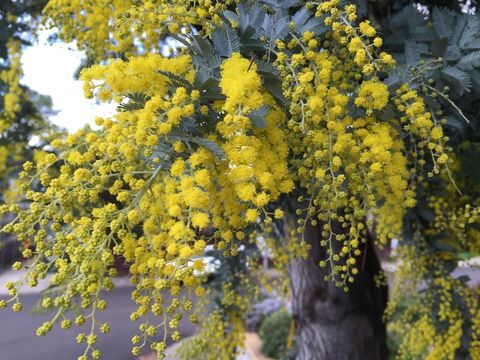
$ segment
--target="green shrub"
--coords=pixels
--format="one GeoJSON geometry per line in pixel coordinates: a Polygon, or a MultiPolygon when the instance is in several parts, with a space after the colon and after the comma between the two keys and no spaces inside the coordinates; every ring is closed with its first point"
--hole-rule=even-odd
{"type": "Polygon", "coordinates": [[[286,310],[282,309],[266,317],[261,324],[259,331],[259,335],[263,342],[262,351],[267,356],[277,359],[285,359],[287,342],[292,319],[292,317],[286,310]]]}

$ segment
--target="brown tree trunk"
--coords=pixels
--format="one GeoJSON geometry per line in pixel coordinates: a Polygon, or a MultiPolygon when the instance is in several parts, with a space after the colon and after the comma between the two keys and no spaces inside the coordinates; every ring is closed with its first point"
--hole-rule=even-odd
{"type": "Polygon", "coordinates": [[[351,284],[349,292],[344,292],[343,288],[337,288],[333,282],[323,280],[329,271],[328,267],[320,269],[319,262],[326,258],[325,250],[320,247],[321,231],[321,225],[315,227],[307,226],[305,232],[305,239],[311,246],[311,256],[306,260],[292,261],[290,272],[292,295],[292,306],[297,338],[298,360],[384,360],[388,358],[386,342],[386,328],[382,318],[388,296],[386,287],[377,287],[374,281],[374,276],[380,272],[381,268],[370,240],[366,242],[366,251],[360,260],[363,265],[353,284],[351,284]]]}

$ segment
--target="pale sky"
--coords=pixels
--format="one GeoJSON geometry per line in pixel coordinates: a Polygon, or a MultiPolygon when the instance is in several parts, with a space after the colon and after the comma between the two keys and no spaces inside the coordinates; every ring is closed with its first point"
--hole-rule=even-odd
{"type": "Polygon", "coordinates": [[[59,110],[58,114],[50,119],[57,125],[65,127],[71,132],[75,131],[87,124],[93,124],[95,117],[112,115],[115,109],[115,104],[98,104],[93,100],[88,100],[83,96],[82,85],[81,81],[74,80],[73,75],[82,60],[82,53],[74,50],[74,46],[62,43],[48,44],[47,39],[48,31],[41,31],[39,38],[39,43],[26,49],[22,58],[24,74],[22,82],[41,94],[52,96],[54,110],[59,110]]]}

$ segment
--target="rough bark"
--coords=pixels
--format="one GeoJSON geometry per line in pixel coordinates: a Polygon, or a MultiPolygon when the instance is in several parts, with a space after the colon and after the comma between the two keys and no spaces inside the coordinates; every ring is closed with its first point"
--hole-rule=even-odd
{"type": "Polygon", "coordinates": [[[324,277],[329,271],[328,267],[323,269],[319,267],[319,261],[325,259],[325,251],[319,245],[321,233],[320,226],[315,227],[307,226],[304,239],[311,245],[311,256],[306,260],[294,261],[291,265],[292,306],[297,336],[298,360],[384,360],[388,358],[386,342],[386,328],[382,318],[387,299],[387,287],[377,287],[374,282],[374,276],[380,272],[381,268],[371,242],[367,241],[362,268],[350,288],[349,293],[337,287],[331,282],[324,281],[324,277]]]}

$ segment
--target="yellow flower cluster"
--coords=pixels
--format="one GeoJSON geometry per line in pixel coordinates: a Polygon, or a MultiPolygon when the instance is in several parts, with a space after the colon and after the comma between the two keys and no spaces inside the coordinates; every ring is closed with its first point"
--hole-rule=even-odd
{"type": "Polygon", "coordinates": [[[405,157],[402,135],[394,126],[402,121],[398,119],[390,123],[382,121],[377,114],[386,107],[392,94],[376,76],[376,71],[392,65],[392,61],[384,61],[388,56],[382,53],[378,58],[375,54],[375,45],[368,43],[367,38],[376,34],[370,24],[361,25],[360,33],[347,21],[355,7],[347,7],[344,13],[334,7],[334,2],[326,2],[319,6],[318,16],[328,11],[330,16],[324,21],[333,28],[323,42],[323,48],[333,51],[316,51],[322,39],[307,31],[302,38],[295,38],[286,45],[277,40],[276,64],[283,80],[284,95],[291,101],[288,131],[295,160],[291,161],[295,168],[296,180],[308,193],[298,199],[306,205],[297,231],[302,234],[306,225],[323,224],[323,239],[320,243],[327,247],[327,258],[321,262],[322,266],[329,265],[337,284],[345,286],[358,272],[358,262],[367,228],[372,223],[366,219],[371,213],[375,215],[380,243],[400,235],[402,228],[402,220],[405,209],[415,205],[414,188],[409,182],[411,174],[408,168],[409,159],[405,157]],[[357,47],[365,53],[362,61],[358,61],[357,47]],[[334,51],[346,46],[350,51],[334,51]],[[349,109],[355,106],[362,110],[353,112],[349,109]],[[348,230],[338,231],[338,223],[348,230]],[[357,90],[357,95],[352,99],[351,94],[357,90]],[[372,66],[371,70],[365,71],[366,66],[372,66]],[[331,251],[338,248],[339,252],[331,251]]]}
{"type": "MultiPolygon", "coordinates": [[[[203,293],[202,280],[203,261],[191,259],[202,253],[206,244],[189,225],[191,216],[182,211],[172,214],[164,205],[188,202],[191,206],[186,212],[194,216],[194,209],[203,210],[208,201],[199,201],[205,194],[196,184],[193,178],[180,184],[168,175],[169,167],[162,157],[152,155],[164,130],[161,119],[176,126],[181,118],[194,112],[191,94],[183,94],[174,106],[166,97],[166,76],[155,76],[152,66],[187,77],[191,69],[188,60],[182,57],[162,62],[158,57],[151,57],[142,61],[134,58],[130,64],[116,62],[110,72],[102,67],[92,69],[83,75],[89,79],[103,80],[102,89],[108,88],[114,97],[136,92],[142,84],[132,73],[149,78],[152,84],[143,88],[152,97],[139,112],[120,112],[116,119],[96,119],[102,130],[95,132],[85,129],[69,136],[63,143],[57,139],[53,144],[61,153],[61,158],[49,153],[38,165],[36,175],[46,190],[42,192],[28,191],[28,181],[22,186],[32,204],[27,211],[19,212],[19,208],[1,209],[19,213],[13,223],[4,228],[5,232],[16,231],[19,240],[25,241],[24,257],[33,259],[26,280],[34,287],[50,267],[56,269],[51,283],[64,289],[57,296],[44,298],[44,307],[57,307],[57,315],[37,330],[39,335],[44,335],[56,322],[65,317],[64,312],[80,294],[80,307],[93,309],[89,315],[78,315],[73,322],[80,326],[87,318],[93,322],[94,312],[104,309],[105,303],[100,296],[100,291],[113,289],[111,278],[116,273],[112,267],[115,255],[123,255],[131,264],[132,281],[138,286],[133,295],[139,307],[131,316],[135,319],[150,312],[163,317],[163,322],[179,319],[179,312],[190,307],[189,292],[180,294],[180,283],[200,297],[203,293]],[[111,72],[123,75],[124,87],[112,79],[111,72]],[[168,288],[173,296],[169,301],[163,298],[161,291],[168,288]],[[144,229],[142,236],[137,236],[134,230],[138,225],[144,229]],[[55,234],[53,243],[49,232],[55,234]],[[34,230],[38,223],[42,230],[34,230]],[[34,245],[34,252],[28,245],[34,245]]],[[[153,336],[158,325],[144,323],[142,332],[153,336]]],[[[94,359],[100,356],[93,342],[87,342],[87,351],[94,359]]],[[[33,163],[26,163],[21,178],[28,179],[33,167],[33,163]]],[[[211,155],[204,149],[198,149],[204,160],[211,155]]],[[[12,291],[12,301],[19,305],[16,291],[12,291]]],[[[176,327],[172,325],[172,337],[179,338],[176,327]]],[[[162,348],[161,342],[152,344],[152,348],[162,348]]],[[[94,337],[95,328],[87,337],[94,337]]]]}
{"type": "MultiPolygon", "coordinates": [[[[110,61],[108,65],[96,65],[82,71],[80,80],[84,81],[84,90],[86,98],[91,98],[95,92],[100,101],[108,101],[113,99],[120,100],[118,96],[130,93],[142,93],[150,96],[157,95],[159,98],[164,97],[169,89],[169,81],[167,77],[159,72],[159,70],[166,71],[185,78],[190,83],[193,79],[193,71],[189,57],[185,55],[180,56],[170,59],[157,54],[147,54],[149,55],[138,57],[132,57],[128,62],[119,59],[110,61]]],[[[152,101],[152,105],[147,106],[148,109],[156,104],[152,101]]]]}
{"type": "Polygon", "coordinates": [[[23,92],[20,85],[20,79],[23,74],[21,67],[21,43],[17,40],[9,40],[7,45],[8,49],[8,54],[9,64],[8,68],[0,72],[0,79],[5,83],[7,90],[3,97],[3,112],[0,116],[0,132],[7,130],[20,109],[20,101],[23,92]]]}
{"type": "MultiPolygon", "coordinates": [[[[127,260],[135,289],[132,294],[137,306],[130,319],[143,319],[139,334],[132,339],[134,356],[148,343],[161,359],[169,336],[177,342],[181,336],[177,328],[184,314],[192,312],[193,300],[205,296],[203,252],[208,244],[227,256],[236,256],[243,245],[254,244],[262,234],[265,250],[272,247],[276,266],[285,270],[292,259],[308,256],[309,246],[302,240],[307,226],[320,227],[326,256],[319,264],[330,268],[330,279],[346,289],[360,271],[367,233],[373,226],[380,245],[402,234],[405,211],[416,206],[415,192],[427,175],[437,174],[450,163],[441,124],[428,109],[419,94],[406,85],[394,91],[381,82],[380,72],[388,72],[395,64],[392,56],[379,50],[382,40],[367,20],[355,26],[356,10],[352,4],[340,9],[338,0],[308,4],[330,29],[325,34],[299,33],[292,22],[288,38],[266,44],[267,54],[263,60],[273,59],[286,101],[280,105],[269,92],[254,57],[249,60],[236,51],[210,70],[212,83],[218,81],[219,89],[213,100],[204,96],[207,90],[198,87],[202,69],[196,69],[199,51],[195,48],[190,56],[183,49],[167,56],[159,55],[168,36],[188,45],[193,25],[205,41],[221,20],[219,13],[235,2],[191,1],[79,1],[50,0],[45,10],[47,24],[58,27],[63,40],[76,40],[78,46],[101,63],[81,71],[86,97],[120,104],[114,117],[96,119],[99,130],[84,129],[52,143],[55,153],[38,153],[35,163],[25,163],[20,186],[31,206],[23,210],[17,205],[0,207],[1,213],[14,213],[16,218],[1,231],[15,234],[23,244],[23,257],[31,259],[25,280],[33,287],[53,269],[52,285],[59,291],[42,299],[42,307],[58,310],[52,319],[38,328],[38,335],[44,335],[58,322],[63,329],[92,321],[92,332],[76,338],[87,347],[80,359],[100,358],[95,331],[108,332],[108,324],[96,324],[94,314],[108,306],[102,298],[102,290],[113,290],[114,260],[119,255],[127,260]],[[82,313],[71,319],[67,311],[78,298],[82,313]],[[146,340],[155,336],[160,326],[169,330],[159,342],[146,340]],[[278,243],[278,233],[289,230],[278,243]],[[296,214],[283,215],[295,206],[296,214]],[[42,185],[41,191],[33,187],[36,181],[42,185]]],[[[412,325],[400,352],[450,359],[460,346],[463,316],[453,300],[453,291],[471,302],[474,296],[458,282],[437,274],[432,282],[442,302],[433,314],[448,325],[447,330],[439,333],[426,310],[432,311],[433,296],[410,310],[399,327],[412,325]]],[[[201,337],[193,341],[190,350],[208,349],[210,358],[228,358],[242,341],[241,313],[246,310],[246,297],[235,291],[235,284],[224,285],[222,304],[230,312],[215,311],[204,323],[201,337]]],[[[429,204],[437,216],[425,235],[436,235],[445,230],[465,229],[452,242],[466,248],[469,237],[478,236],[469,224],[477,221],[479,211],[465,207],[441,216],[442,200],[431,198],[429,204]]],[[[405,290],[414,291],[437,259],[404,247],[399,252],[405,260],[398,274],[410,274],[409,281],[399,281],[405,290]]],[[[8,284],[11,299],[0,304],[21,311],[17,289],[20,283],[8,284]]],[[[475,307],[469,304],[478,334],[480,321],[475,307]]],[[[413,239],[418,247],[427,247],[424,236],[413,239]]],[[[14,101],[9,100],[8,109],[15,110],[14,101]]]]}
{"type": "MultiPolygon", "coordinates": [[[[290,274],[284,270],[291,265],[292,259],[308,259],[309,255],[310,246],[305,242],[297,234],[279,239],[274,230],[272,224],[264,224],[261,233],[262,241],[259,243],[257,238],[259,234],[253,233],[250,241],[257,245],[262,254],[266,254],[273,259],[273,263],[268,264],[276,270],[276,276],[272,278],[271,273],[265,271],[264,264],[261,262],[250,264],[250,271],[266,292],[282,298],[287,302],[291,300],[290,285],[290,274]]],[[[277,220],[283,217],[273,215],[277,220]]],[[[287,223],[290,219],[284,219],[287,223]]]]}
{"type": "Polygon", "coordinates": [[[89,55],[97,60],[101,60],[120,55],[130,56],[154,52],[159,53],[167,32],[174,33],[187,32],[191,30],[190,26],[197,26],[207,33],[211,31],[214,25],[220,22],[218,14],[224,10],[231,1],[223,2],[215,2],[210,0],[192,1],[171,0],[151,1],[115,0],[100,0],[88,2],[80,0],[67,1],[63,0],[49,0],[44,10],[44,21],[49,27],[59,29],[59,36],[66,42],[75,41],[78,48],[82,50],[86,50],[89,55]]]}
{"type": "Polygon", "coordinates": [[[427,152],[433,161],[433,170],[428,172],[428,176],[439,173],[441,166],[445,167],[449,158],[446,152],[445,144],[449,137],[444,136],[440,122],[436,120],[435,115],[431,112],[427,111],[423,100],[415,90],[410,89],[406,84],[396,91],[397,95],[394,101],[398,110],[405,115],[401,118],[401,122],[405,130],[413,136],[420,140],[416,142],[416,149],[420,158],[416,164],[416,168],[417,173],[422,174],[424,166],[426,162],[424,158],[427,152]]]}
{"type": "Polygon", "coordinates": [[[233,185],[239,199],[253,207],[246,212],[248,222],[255,222],[258,217],[255,208],[262,208],[277,199],[281,193],[287,193],[293,190],[293,182],[289,175],[287,166],[288,150],[281,127],[285,122],[285,116],[270,96],[261,90],[261,80],[256,71],[256,65],[250,66],[250,61],[236,53],[222,64],[222,77],[220,86],[226,97],[222,109],[225,113],[224,119],[217,124],[217,129],[225,140],[224,149],[229,161],[227,176],[233,185]],[[265,128],[255,128],[248,114],[264,105],[270,106],[269,114],[265,117],[265,128]]]}
{"type": "MultiPolygon", "coordinates": [[[[462,206],[460,200],[459,202],[454,193],[450,199],[432,196],[429,200],[428,205],[434,215],[434,220],[430,225],[428,231],[428,235],[441,234],[447,232],[449,237],[446,240],[449,245],[453,246],[460,251],[464,251],[473,253],[477,252],[480,245],[480,231],[475,227],[480,219],[480,209],[476,200],[471,202],[478,207],[473,207],[468,203],[462,206]],[[457,201],[452,201],[453,198],[457,201]]],[[[462,199],[464,203],[466,199],[462,199]]]]}
{"type": "Polygon", "coordinates": [[[230,317],[226,320],[224,314],[215,309],[209,316],[202,320],[202,326],[200,332],[193,337],[186,340],[177,353],[182,360],[205,360],[228,359],[238,354],[244,345],[245,339],[245,334],[243,326],[243,320],[242,316],[235,318],[230,317]]]}
{"type": "MultiPolygon", "coordinates": [[[[437,273],[437,277],[433,278],[429,288],[421,296],[409,293],[410,304],[406,310],[394,319],[389,326],[389,330],[401,339],[399,348],[395,359],[405,359],[418,358],[431,360],[440,359],[447,359],[451,360],[469,357],[473,359],[480,359],[478,338],[480,334],[478,325],[480,321],[480,313],[477,306],[477,299],[478,293],[471,289],[467,285],[445,273],[437,273]],[[471,345],[467,351],[461,348],[463,341],[469,341],[471,345]]],[[[404,293],[401,299],[408,299],[404,293]]],[[[396,299],[397,305],[401,306],[396,299]]]]}
{"type": "Polygon", "coordinates": [[[6,146],[0,146],[0,175],[3,175],[5,171],[7,168],[7,163],[9,152],[6,146]]]}
{"type": "MultiPolygon", "coordinates": [[[[56,139],[52,144],[61,155],[48,154],[35,166],[26,162],[21,178],[27,181],[21,186],[31,204],[28,210],[22,211],[17,207],[1,209],[17,213],[16,219],[4,228],[3,232],[16,232],[18,239],[34,246],[34,251],[25,244],[24,256],[33,262],[26,279],[34,287],[50,268],[56,269],[51,283],[64,289],[57,296],[44,298],[46,308],[57,307],[58,315],[38,329],[39,336],[46,334],[59,319],[68,317],[64,310],[80,295],[81,307],[93,310],[89,316],[80,315],[72,321],[80,325],[87,319],[93,320],[95,311],[104,309],[100,291],[113,289],[111,278],[116,273],[112,268],[115,256],[123,256],[130,265],[131,280],[136,286],[133,297],[139,307],[131,316],[132,320],[152,314],[160,319],[155,323],[146,322],[141,326],[142,336],[152,337],[159,326],[168,322],[173,340],[179,340],[178,323],[182,313],[191,309],[191,296],[201,297],[205,291],[202,285],[204,264],[200,258],[208,241],[227,254],[235,255],[249,225],[268,212],[266,206],[294,188],[287,169],[288,148],[280,127],[286,117],[263,88],[255,67],[249,68],[249,61],[236,54],[222,64],[220,85],[226,98],[214,104],[201,105],[199,91],[172,85],[166,74],[182,78],[186,85],[192,83],[194,74],[189,56],[180,56],[169,59],[154,54],[143,57],[135,57],[128,61],[116,60],[84,70],[81,75],[88,96],[96,95],[100,100],[116,100],[125,104],[125,111],[121,111],[112,119],[96,119],[102,130],[83,129],[61,141],[56,139]],[[209,106],[222,117],[200,138],[181,133],[182,121],[200,114],[209,106]],[[263,128],[255,128],[247,115],[264,104],[270,104],[270,109],[263,128]],[[34,175],[46,189],[42,193],[29,190],[30,174],[36,168],[34,175]],[[207,145],[216,143],[226,156],[219,158],[207,145]],[[142,92],[144,103],[136,103],[129,95],[142,92]],[[170,300],[162,294],[170,291],[170,300]]],[[[94,344],[87,341],[86,355],[97,358],[99,353],[94,344]]],[[[151,343],[152,349],[162,353],[165,340],[151,343]]],[[[17,293],[13,289],[11,302],[19,305],[17,293]]],[[[79,341],[94,336],[95,325],[90,334],[84,334],[79,341]]],[[[277,210],[274,215],[281,218],[281,211],[277,210]]],[[[132,352],[138,353],[137,345],[132,352]]]]}
{"type": "MultiPolygon", "coordinates": [[[[413,355],[419,358],[434,359],[453,359],[466,357],[467,352],[474,359],[478,359],[478,350],[480,334],[480,317],[477,300],[479,292],[470,288],[468,283],[453,278],[448,269],[456,266],[458,259],[455,253],[470,252],[475,253],[479,245],[479,234],[476,228],[480,213],[477,199],[472,199],[467,196],[459,196],[455,184],[448,178],[448,174],[442,173],[441,182],[423,182],[421,186],[425,189],[427,194],[438,193],[441,188],[448,196],[429,196],[425,199],[418,199],[422,204],[422,216],[426,221],[421,226],[421,233],[415,224],[410,224],[415,230],[411,245],[404,245],[396,250],[399,260],[392,295],[387,313],[392,319],[390,326],[392,332],[402,339],[397,358],[408,359],[413,355]],[[414,305],[410,305],[400,316],[396,315],[403,307],[402,301],[410,302],[410,298],[419,298],[414,305]],[[418,287],[426,287],[422,293],[418,294],[418,287]],[[466,340],[470,344],[466,353],[466,340]]],[[[463,179],[459,177],[459,184],[464,187],[463,179]]]]}
{"type": "Polygon", "coordinates": [[[362,83],[359,89],[358,95],[355,100],[355,105],[371,111],[374,110],[380,110],[384,108],[387,104],[389,99],[389,93],[386,85],[376,80],[370,80],[362,83]]]}
{"type": "Polygon", "coordinates": [[[228,359],[243,352],[245,343],[245,337],[244,316],[250,309],[254,301],[258,299],[259,293],[259,289],[252,281],[248,274],[239,274],[235,272],[231,274],[234,278],[236,283],[230,282],[221,283],[223,297],[215,299],[222,305],[219,309],[213,310],[210,314],[206,314],[204,305],[209,306],[208,302],[200,305],[193,315],[196,321],[202,325],[200,331],[194,336],[185,340],[181,346],[177,354],[183,360],[201,360],[228,359]]]}

